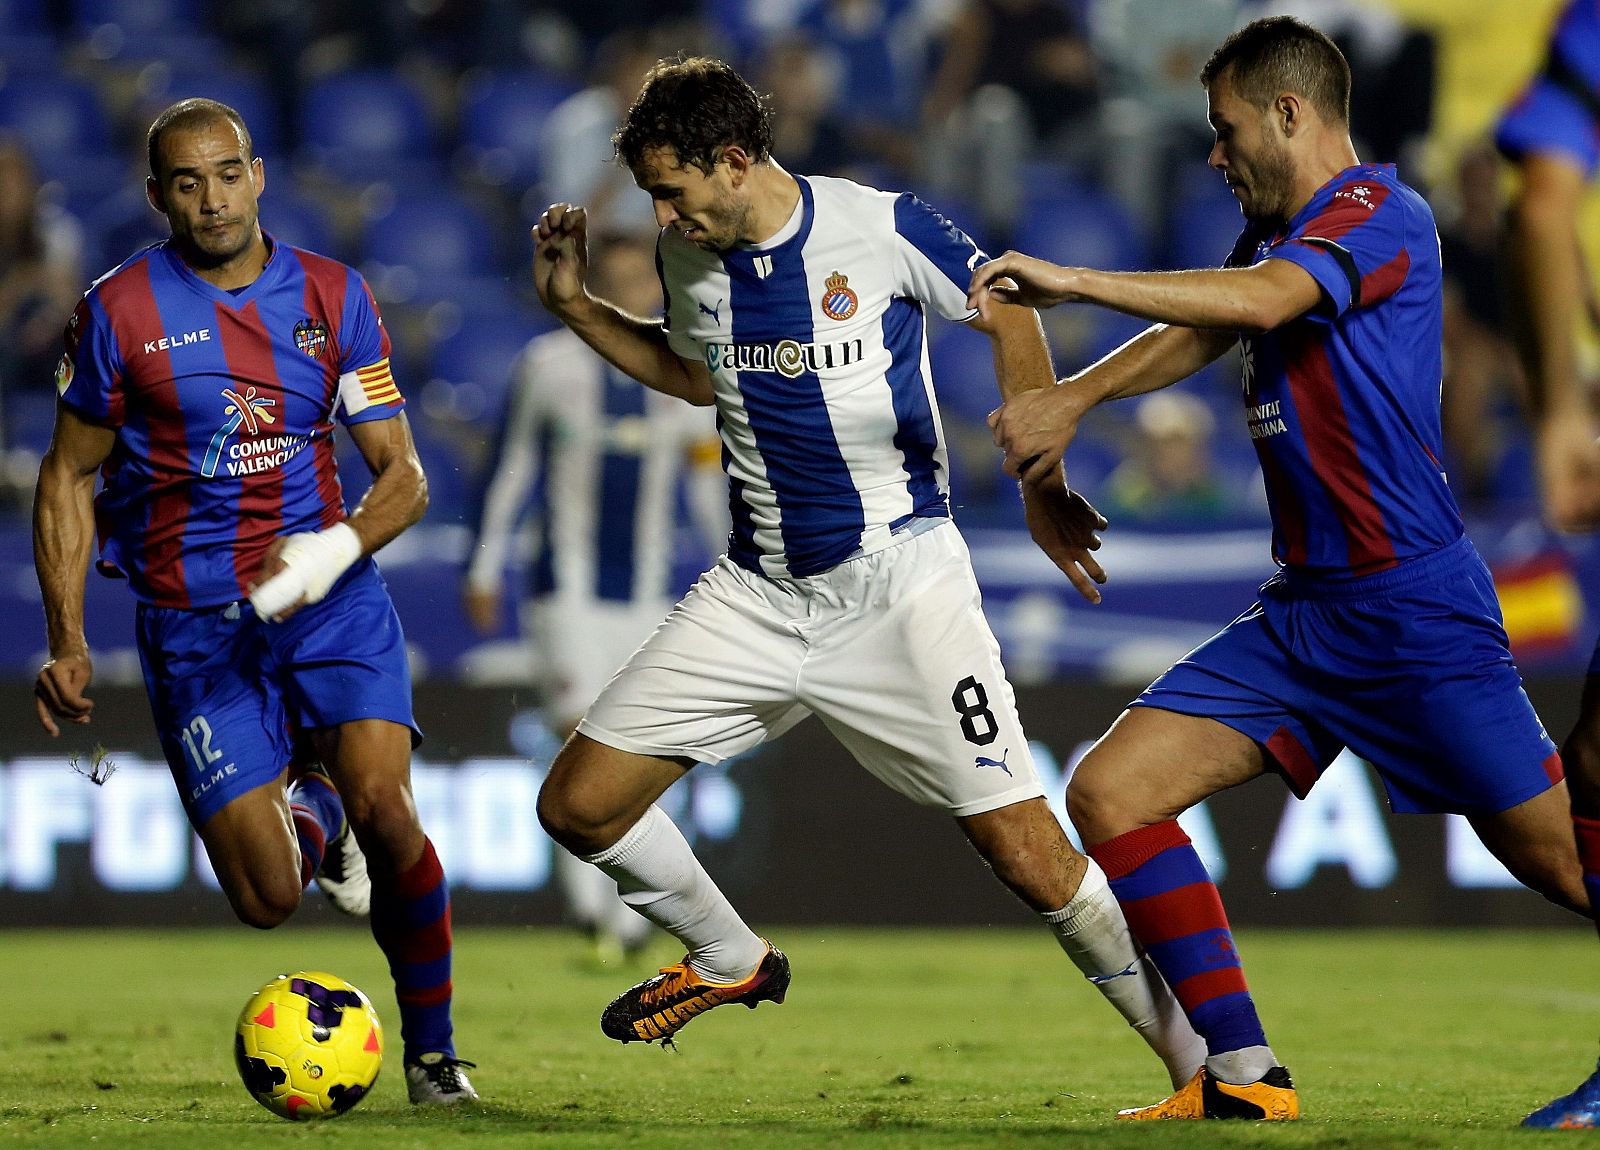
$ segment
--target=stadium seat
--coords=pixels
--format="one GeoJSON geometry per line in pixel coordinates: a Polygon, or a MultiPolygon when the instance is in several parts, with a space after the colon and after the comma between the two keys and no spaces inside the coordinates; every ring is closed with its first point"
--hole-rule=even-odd
{"type": "Polygon", "coordinates": [[[15,78],[0,88],[0,130],[13,130],[26,143],[43,177],[50,179],[64,178],[86,158],[110,155],[110,133],[107,119],[95,90],[88,84],[67,77],[39,74],[15,78]]]}
{"type": "MultiPolygon", "coordinates": [[[[163,77],[146,78],[150,89],[144,97],[144,110],[151,119],[168,105],[181,99],[200,97],[216,100],[231,107],[243,117],[250,131],[255,154],[273,161],[284,156],[285,141],[278,105],[266,82],[241,70],[216,71],[191,67],[187,62],[173,62],[163,77]]],[[[284,176],[285,172],[271,171],[268,179],[284,176]]]]}
{"type": "Polygon", "coordinates": [[[427,479],[429,505],[426,518],[431,525],[466,522],[476,478],[470,474],[461,454],[442,428],[435,428],[431,420],[418,414],[414,406],[410,418],[417,453],[427,479]]]}
{"type": "Polygon", "coordinates": [[[209,34],[205,23],[203,5],[196,0],[74,0],[74,25],[77,36],[94,59],[124,61],[141,60],[181,60],[194,67],[220,64],[226,54],[221,42],[209,34]]]}
{"type": "Polygon", "coordinates": [[[365,262],[379,265],[374,274],[401,272],[412,287],[391,293],[404,298],[440,298],[458,295],[465,287],[483,280],[497,281],[500,268],[493,230],[478,209],[447,190],[396,197],[386,211],[367,222],[363,249],[365,262]]]}
{"type": "Polygon", "coordinates": [[[1147,247],[1130,216],[1111,195],[1083,181],[1060,181],[1033,186],[1027,196],[1014,247],[1058,263],[1114,270],[1134,270],[1148,267],[1147,247]]]}
{"type": "Polygon", "coordinates": [[[1219,173],[1203,165],[1190,165],[1180,177],[1176,201],[1168,221],[1168,233],[1165,249],[1165,266],[1179,269],[1220,266],[1227,257],[1243,228],[1244,222],[1239,203],[1219,173]]]}
{"type": "Polygon", "coordinates": [[[963,324],[940,323],[930,332],[929,359],[941,411],[951,416],[981,423],[1000,402],[994,375],[992,343],[987,338],[963,324]]]}
{"type": "Polygon", "coordinates": [[[165,220],[151,208],[145,198],[143,186],[131,178],[125,178],[122,186],[106,191],[98,203],[78,213],[85,232],[84,272],[91,277],[96,277],[113,268],[147,245],[164,239],[170,233],[165,220]]]}
{"type": "Polygon", "coordinates": [[[578,88],[570,82],[533,69],[511,72],[486,73],[469,84],[461,112],[461,132],[467,160],[482,178],[494,184],[528,184],[537,182],[542,172],[542,130],[548,114],[578,88]]]}
{"type": "Polygon", "coordinates": [[[358,181],[396,181],[438,173],[426,107],[418,91],[393,72],[368,70],[333,75],[311,83],[304,92],[300,113],[300,137],[306,157],[336,178],[358,181]]]}
{"type": "Polygon", "coordinates": [[[43,0],[0,0],[0,66],[8,76],[23,74],[31,75],[57,68],[56,43],[52,35],[43,0]]]}
{"type": "Polygon", "coordinates": [[[529,339],[551,329],[553,322],[541,309],[528,306],[507,293],[478,299],[462,310],[459,326],[434,344],[431,377],[451,389],[453,412],[458,418],[488,426],[499,420],[504,410],[512,365],[529,339]]]}
{"type": "Polygon", "coordinates": [[[260,221],[262,228],[280,242],[333,258],[341,258],[335,247],[333,230],[326,211],[316,202],[298,193],[280,172],[278,182],[268,181],[268,187],[259,204],[260,221]]]}
{"type": "MultiPolygon", "coordinates": [[[[1084,182],[1058,182],[1032,188],[1012,242],[1016,249],[1060,264],[1112,270],[1145,270],[1151,265],[1146,242],[1123,207],[1107,193],[1084,182]]],[[[1140,321],[1105,308],[1076,309],[1046,322],[1051,330],[1068,324],[1077,332],[1059,350],[1093,358],[1106,353],[1147,325],[1140,321]]]]}

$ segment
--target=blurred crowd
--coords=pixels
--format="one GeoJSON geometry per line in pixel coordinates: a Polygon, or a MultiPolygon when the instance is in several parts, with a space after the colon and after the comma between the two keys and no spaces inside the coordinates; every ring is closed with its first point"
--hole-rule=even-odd
{"type": "MultiPolygon", "coordinates": [[[[1061,262],[1113,268],[1169,268],[1219,264],[1241,226],[1236,201],[1204,162],[1210,139],[1196,73],[1214,45],[1242,22],[1271,11],[1299,14],[1335,36],[1356,70],[1353,131],[1363,159],[1397,162],[1409,182],[1429,186],[1419,161],[1434,109],[1436,43],[1373,0],[740,0],[110,0],[0,0],[0,486],[9,516],[25,515],[38,455],[48,441],[61,328],[82,288],[166,229],[144,200],[144,128],[164,105],[193,94],[219,99],[243,113],[268,171],[262,225],[278,239],[324,252],[362,269],[381,302],[433,493],[432,521],[470,518],[516,350],[551,323],[530,294],[527,228],[550,201],[582,202],[613,231],[650,227],[649,202],[611,161],[610,133],[651,61],[684,50],[733,60],[775,106],[776,158],[793,172],[843,175],[917,192],[995,252],[1011,246],[1061,262]]],[[[1265,516],[1259,482],[1238,412],[1237,367],[1226,360],[1178,393],[1112,407],[1086,427],[1068,458],[1074,482],[1096,494],[1122,522],[1198,529],[1265,516]]],[[[1436,194],[1449,285],[1446,424],[1452,479],[1465,503],[1483,508],[1528,497],[1526,442],[1516,415],[1517,371],[1504,341],[1492,266],[1501,205],[1495,157],[1472,150],[1436,194]]],[[[1013,523],[1020,515],[982,421],[995,401],[987,340],[945,324],[932,337],[960,516],[969,522],[1013,523]]],[[[1061,373],[1077,369],[1139,330],[1139,322],[1090,309],[1058,308],[1044,315],[1061,373]]]]}

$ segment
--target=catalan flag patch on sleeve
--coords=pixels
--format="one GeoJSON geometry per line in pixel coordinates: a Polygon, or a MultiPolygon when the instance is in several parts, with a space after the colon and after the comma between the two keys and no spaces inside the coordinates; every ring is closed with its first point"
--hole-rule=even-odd
{"type": "Polygon", "coordinates": [[[372,365],[357,369],[356,374],[369,403],[376,404],[399,402],[400,394],[392,376],[389,359],[385,358],[372,365]]]}
{"type": "Polygon", "coordinates": [[[340,398],[347,414],[354,415],[374,406],[393,405],[403,403],[402,397],[392,375],[389,358],[385,358],[373,364],[342,374],[339,381],[340,398]]]}

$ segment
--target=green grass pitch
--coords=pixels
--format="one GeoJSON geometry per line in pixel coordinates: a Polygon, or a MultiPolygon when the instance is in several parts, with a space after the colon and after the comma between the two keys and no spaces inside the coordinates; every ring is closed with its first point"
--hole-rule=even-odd
{"type": "Polygon", "coordinates": [[[713,1010],[682,1032],[678,1052],[603,1039],[596,1020],[609,997],[654,968],[598,965],[574,936],[549,930],[457,930],[457,1038],[486,1102],[460,1111],[416,1113],[404,1101],[396,1013],[382,960],[361,929],[125,931],[0,931],[0,1146],[185,1148],[328,1147],[382,1150],[525,1147],[688,1148],[894,1148],[1349,1147],[1523,1147],[1574,1136],[1517,1130],[1525,1111],[1575,1084],[1593,1064],[1600,1025],[1600,952],[1591,933],[1576,924],[1568,931],[1241,932],[1240,943],[1268,1032],[1301,1086],[1304,1122],[1113,1124],[1115,1108],[1155,1101],[1167,1091],[1161,1068],[1040,930],[889,931],[786,929],[774,933],[793,959],[795,978],[787,1004],[713,1010]],[[277,972],[327,968],[367,989],[388,1029],[390,1059],[373,1097],[342,1119],[292,1126],[257,1106],[238,1085],[230,1055],[233,1020],[249,993],[277,972]]]}

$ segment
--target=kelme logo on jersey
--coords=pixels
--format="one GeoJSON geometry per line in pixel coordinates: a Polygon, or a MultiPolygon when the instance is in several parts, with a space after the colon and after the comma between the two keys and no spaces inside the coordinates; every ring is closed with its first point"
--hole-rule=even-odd
{"type": "Polygon", "coordinates": [[[296,324],[293,330],[294,344],[301,351],[314,359],[321,358],[327,348],[329,337],[328,328],[319,321],[307,317],[296,324]]]}
{"type": "Polygon", "coordinates": [[[836,321],[846,320],[855,314],[859,302],[856,294],[848,285],[848,278],[835,270],[825,281],[825,289],[821,302],[821,308],[824,314],[836,321]]]}
{"type": "Polygon", "coordinates": [[[784,340],[773,343],[731,344],[706,344],[705,359],[708,369],[713,372],[724,369],[746,372],[775,372],[789,378],[795,378],[803,373],[844,367],[860,362],[864,357],[863,340],[857,339],[832,343],[802,343],[792,340],[784,340]]]}

